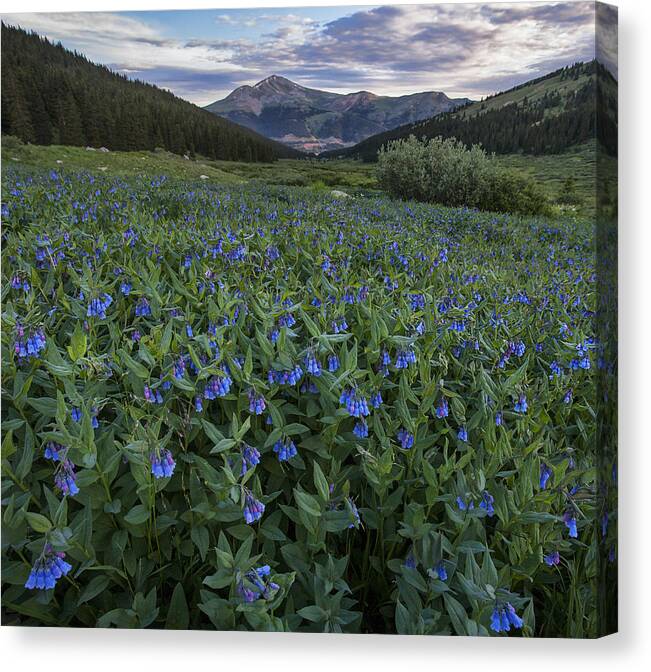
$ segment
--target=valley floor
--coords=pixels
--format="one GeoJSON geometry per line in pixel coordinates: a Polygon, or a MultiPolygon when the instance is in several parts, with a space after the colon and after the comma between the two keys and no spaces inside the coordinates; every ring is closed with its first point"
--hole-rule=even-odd
{"type": "MultiPolygon", "coordinates": [[[[79,147],[22,145],[9,140],[2,145],[2,161],[5,168],[12,165],[50,169],[85,170],[112,175],[126,176],[148,174],[153,176],[164,174],[173,179],[188,180],[200,180],[212,183],[234,184],[255,181],[278,185],[344,189],[356,193],[377,190],[374,165],[352,160],[286,159],[271,163],[247,163],[210,160],[202,157],[186,158],[165,151],[103,152],[79,147]]],[[[595,210],[595,189],[596,163],[594,143],[587,143],[560,155],[529,156],[525,155],[505,155],[494,157],[504,167],[528,174],[542,184],[551,201],[558,203],[568,202],[581,214],[591,216],[595,210]],[[572,182],[569,195],[566,187],[568,179],[572,182]]],[[[612,161],[613,169],[617,162],[612,161]]]]}

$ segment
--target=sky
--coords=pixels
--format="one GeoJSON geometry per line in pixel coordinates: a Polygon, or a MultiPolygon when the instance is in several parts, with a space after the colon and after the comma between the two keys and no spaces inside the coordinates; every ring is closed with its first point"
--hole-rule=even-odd
{"type": "MultiPolygon", "coordinates": [[[[595,4],[590,2],[538,2],[530,3],[399,5],[314,7],[278,9],[227,9],[175,11],[2,14],[4,22],[33,30],[123,74],[158,85],[200,106],[222,98],[239,86],[254,83],[272,74],[282,75],[302,85],[343,93],[366,90],[382,95],[398,95],[428,90],[442,91],[452,97],[477,98],[507,89],[573,62],[595,58],[595,4]]],[[[613,53],[611,44],[604,52],[613,53]]]]}

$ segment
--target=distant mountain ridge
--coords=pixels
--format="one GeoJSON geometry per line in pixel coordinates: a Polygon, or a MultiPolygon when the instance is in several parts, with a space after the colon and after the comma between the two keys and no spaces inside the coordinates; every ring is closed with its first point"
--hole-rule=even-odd
{"type": "Polygon", "coordinates": [[[394,97],[377,95],[368,91],[341,94],[304,87],[284,77],[272,75],[251,86],[247,85],[239,87],[226,97],[205,107],[209,111],[294,148],[309,152],[319,152],[351,146],[370,136],[404,124],[428,118],[457,108],[470,102],[468,98],[452,99],[442,92],[430,91],[394,97]]]}
{"type": "Polygon", "coordinates": [[[1,24],[2,133],[16,136],[24,142],[43,145],[104,146],[109,149],[131,151],[161,147],[177,154],[196,153],[210,158],[243,161],[267,161],[300,156],[299,152],[208,112],[153,85],[129,79],[89,60],[32,32],[1,24]]]}
{"type": "Polygon", "coordinates": [[[612,156],[617,154],[617,82],[606,68],[594,59],[586,63],[575,63],[519,85],[513,88],[432,118],[406,124],[367,138],[354,146],[326,152],[323,157],[352,157],[374,162],[380,149],[389,142],[414,135],[418,138],[453,137],[467,145],[480,144],[486,151],[498,154],[557,154],[571,147],[596,139],[612,156]],[[597,105],[602,113],[597,124],[597,105]]]}

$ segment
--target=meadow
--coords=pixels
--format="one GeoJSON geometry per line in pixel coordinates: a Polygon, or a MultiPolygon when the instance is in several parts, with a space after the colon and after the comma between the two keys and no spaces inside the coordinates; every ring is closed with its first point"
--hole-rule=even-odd
{"type": "MultiPolygon", "coordinates": [[[[15,624],[505,636],[595,637],[605,629],[600,588],[614,566],[616,521],[608,500],[616,478],[614,464],[596,463],[597,376],[616,364],[594,330],[597,292],[593,223],[588,220],[527,218],[395,201],[378,194],[341,199],[325,191],[179,174],[169,178],[102,174],[64,164],[39,172],[6,161],[3,176],[2,359],[3,623],[15,624]]],[[[88,151],[88,161],[114,160],[88,151]]],[[[194,164],[178,157],[179,172],[194,164]]]]}
{"type": "MultiPolygon", "coordinates": [[[[25,144],[5,136],[2,145],[3,166],[39,171],[46,170],[83,170],[98,175],[133,177],[144,174],[155,175],[165,174],[169,179],[188,181],[204,180],[212,183],[225,184],[244,184],[250,182],[283,186],[301,186],[322,189],[327,188],[342,189],[354,194],[379,193],[374,164],[350,159],[281,159],[273,163],[252,163],[229,161],[217,161],[198,156],[186,159],[179,155],[164,151],[108,152],[89,151],[82,147],[50,145],[44,146],[25,144]]],[[[552,204],[556,204],[563,215],[593,217],[595,213],[596,143],[590,142],[573,148],[560,155],[525,156],[516,154],[495,156],[494,161],[504,168],[515,170],[534,179],[542,188],[552,204]],[[569,180],[571,193],[566,193],[569,180]]],[[[616,161],[610,160],[608,168],[616,171],[616,161]]]]}

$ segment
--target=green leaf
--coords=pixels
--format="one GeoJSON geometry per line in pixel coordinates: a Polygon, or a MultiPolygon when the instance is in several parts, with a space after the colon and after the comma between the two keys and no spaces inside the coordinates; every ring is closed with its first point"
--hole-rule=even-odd
{"type": "Polygon", "coordinates": [[[145,522],[149,519],[150,514],[148,509],[142,504],[138,504],[131,509],[124,517],[124,521],[132,525],[137,525],[141,524],[145,522]]]}
{"type": "Polygon", "coordinates": [[[27,521],[34,531],[41,533],[46,533],[52,529],[52,525],[48,518],[47,518],[41,514],[32,512],[26,512],[25,517],[27,521]]]}
{"type": "Polygon", "coordinates": [[[189,613],[187,601],[182,583],[178,582],[176,585],[172,594],[165,624],[165,629],[171,629],[186,630],[189,625],[189,613]]]}

